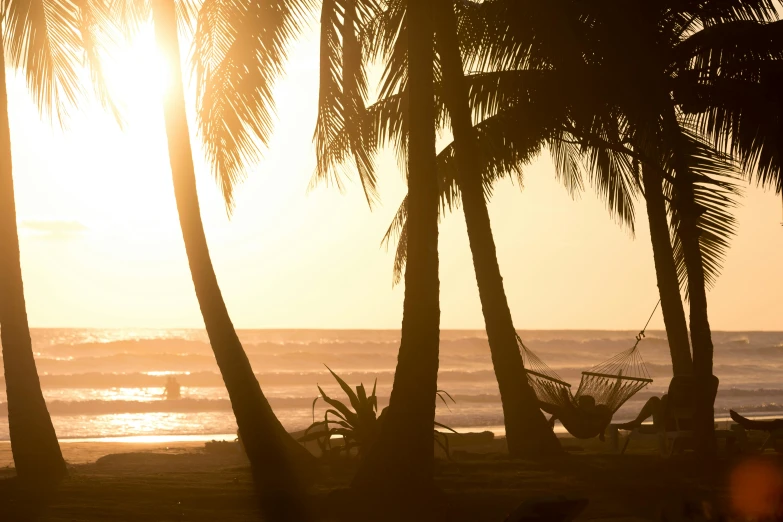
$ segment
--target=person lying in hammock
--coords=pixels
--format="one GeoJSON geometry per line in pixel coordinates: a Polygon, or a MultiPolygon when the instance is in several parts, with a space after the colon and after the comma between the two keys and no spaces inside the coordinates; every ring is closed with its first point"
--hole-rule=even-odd
{"type": "Polygon", "coordinates": [[[606,405],[600,404],[596,405],[594,397],[587,395],[583,395],[578,398],[578,404],[574,404],[567,390],[563,389],[560,393],[564,396],[558,405],[541,402],[538,404],[542,410],[552,415],[549,425],[553,426],[555,421],[559,420],[570,434],[579,439],[588,439],[598,436],[600,440],[604,441],[606,428],[610,425],[613,413],[606,405]]]}

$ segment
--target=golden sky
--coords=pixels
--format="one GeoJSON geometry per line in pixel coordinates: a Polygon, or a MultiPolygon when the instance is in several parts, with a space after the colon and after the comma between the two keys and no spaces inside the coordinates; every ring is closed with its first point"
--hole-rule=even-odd
{"type": "MultiPolygon", "coordinates": [[[[97,106],[73,115],[65,132],[41,120],[19,76],[8,77],[18,216],[28,311],[32,327],[203,327],[187,265],[174,202],[159,97],[166,69],[157,59],[151,32],[145,31],[131,49],[119,54],[110,78],[127,107],[128,125],[123,133],[97,106]]],[[[391,288],[392,253],[380,248],[381,239],[405,192],[392,152],[379,157],[382,205],[371,212],[356,181],[343,194],[325,187],[306,193],[316,159],[312,142],[317,100],[317,39],[313,35],[295,46],[288,77],[277,86],[278,122],[273,141],[261,164],[248,169],[248,179],[237,190],[237,207],[230,221],[209,169],[197,151],[196,166],[203,217],[217,275],[235,325],[241,328],[400,328],[403,287],[391,288]]],[[[555,180],[551,162],[545,156],[527,169],[524,191],[507,181],[498,185],[490,209],[506,291],[518,329],[639,329],[658,299],[643,202],[637,205],[637,233],[634,239],[609,218],[601,202],[588,190],[575,202],[555,180]]],[[[717,285],[709,294],[711,327],[723,330],[783,330],[783,232],[780,199],[752,187],[737,212],[740,228],[717,285]]],[[[484,328],[462,213],[456,212],[442,222],[440,238],[442,328],[484,328]]],[[[658,312],[650,327],[664,326],[658,312]]],[[[194,147],[199,144],[191,117],[194,147]]]]}

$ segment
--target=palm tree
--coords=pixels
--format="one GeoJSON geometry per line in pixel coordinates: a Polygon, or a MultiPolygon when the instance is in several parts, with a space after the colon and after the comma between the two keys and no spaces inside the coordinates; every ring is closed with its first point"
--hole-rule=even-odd
{"type": "MultiPolygon", "coordinates": [[[[540,92],[536,96],[559,96],[562,105],[571,107],[565,129],[582,157],[588,161],[587,168],[599,194],[615,214],[633,230],[633,198],[640,180],[636,173],[629,171],[631,164],[621,158],[626,152],[621,148],[606,148],[594,125],[603,118],[611,121],[611,115],[597,115],[604,109],[596,104],[596,96],[600,97],[603,92],[586,84],[581,77],[589,74],[588,66],[595,66],[584,60],[596,51],[585,47],[590,45],[589,24],[585,23],[594,15],[588,7],[566,0],[535,7],[525,2],[509,2],[497,0],[478,5],[463,4],[465,32],[471,37],[463,40],[470,66],[509,71],[507,83],[514,87],[503,96],[508,98],[521,88],[520,84],[527,80],[521,70],[537,70],[539,75],[557,71],[562,84],[549,83],[549,88],[540,92]],[[606,168],[613,165],[625,172],[608,175],[606,168]],[[574,118],[579,121],[577,130],[574,118]]],[[[672,251],[665,216],[655,204],[648,202],[647,208],[656,265],[656,273],[675,375],[691,374],[691,359],[687,328],[677,278],[672,278],[674,262],[668,262],[672,251]]],[[[493,103],[488,94],[484,103],[493,103]]]]}
{"type": "MultiPolygon", "coordinates": [[[[619,214],[632,210],[632,205],[623,202],[625,190],[617,191],[617,187],[623,187],[623,180],[634,179],[643,181],[648,197],[648,209],[657,273],[667,327],[670,334],[673,365],[677,375],[691,374],[691,360],[687,331],[677,277],[678,273],[683,279],[689,276],[696,281],[706,279],[703,268],[700,276],[698,260],[694,255],[693,246],[697,245],[705,252],[708,272],[714,274],[719,267],[719,258],[726,245],[725,237],[731,234],[733,220],[718,207],[727,202],[731,189],[709,177],[728,173],[725,158],[718,154],[711,154],[715,160],[708,168],[701,157],[705,151],[701,143],[686,136],[686,145],[693,157],[688,178],[681,174],[676,198],[668,197],[675,230],[673,247],[668,237],[665,202],[667,198],[663,193],[662,178],[649,163],[671,165],[671,161],[644,150],[645,142],[638,131],[631,143],[648,155],[645,162],[646,175],[643,179],[639,173],[627,172],[598,178],[599,188],[611,205],[618,205],[619,214]],[[699,199],[699,205],[712,212],[699,218],[701,240],[696,242],[688,237],[688,224],[680,226],[690,218],[681,219],[695,204],[694,199],[699,199]],[[688,263],[696,267],[686,272],[686,251],[682,244],[690,244],[688,263]],[[719,194],[710,196],[704,193],[703,187],[712,185],[719,194]],[[620,183],[605,182],[612,179],[620,183]],[[678,206],[673,205],[676,200],[680,202],[678,206]],[[690,179],[687,184],[681,179],[690,179]],[[674,254],[678,260],[675,265],[674,254]]],[[[601,77],[606,75],[606,70],[599,70],[594,75],[596,88],[585,89],[587,71],[583,65],[577,64],[579,74],[567,73],[580,78],[579,89],[588,93],[573,90],[561,94],[561,104],[572,106],[570,118],[576,118],[579,128],[574,127],[572,123],[567,130],[576,140],[582,150],[590,159],[592,172],[603,172],[613,164],[626,172],[632,164],[620,156],[629,154],[639,162],[640,155],[625,147],[628,143],[618,138],[616,143],[608,144],[605,134],[619,131],[619,125],[596,131],[604,121],[612,121],[612,113],[600,114],[605,110],[594,102],[606,92],[616,97],[616,90],[601,77]],[[608,151],[614,151],[614,157],[607,156],[608,151]]],[[[480,94],[471,98],[476,105],[497,105],[500,98],[518,99],[519,84],[529,83],[531,78],[522,72],[512,70],[503,74],[505,83],[513,85],[509,78],[517,77],[516,93],[498,93],[497,85],[495,89],[474,89],[480,94]],[[482,94],[486,97],[484,101],[478,100],[482,94]]],[[[574,60],[570,57],[555,56],[560,70],[574,69],[574,60]]],[[[517,42],[508,42],[509,31],[499,31],[503,36],[503,43],[514,49],[530,49],[533,45],[521,45],[517,42]]],[[[401,240],[402,256],[399,250],[394,268],[400,268],[404,261],[404,241],[401,240]]],[[[507,57],[487,59],[486,54],[480,57],[479,62],[508,61],[507,57]]],[[[507,10],[500,18],[505,21],[523,19],[518,16],[511,16],[507,10]]],[[[696,308],[705,307],[704,297],[699,305],[698,295],[691,303],[696,308]]],[[[642,122],[650,115],[636,112],[633,117],[642,122]]],[[[574,85],[574,80],[564,76],[559,79],[566,85],[574,85]]],[[[405,219],[403,212],[397,216],[394,226],[398,226],[405,219]]],[[[539,57],[535,59],[524,58],[530,63],[548,63],[539,57]]],[[[546,92],[549,97],[558,87],[554,83],[546,92]]],[[[499,137],[496,142],[509,144],[508,137],[499,137]]],[[[702,398],[703,410],[707,410],[706,404],[714,399],[702,398]]],[[[706,349],[701,352],[711,361],[710,351],[706,349]]],[[[711,383],[705,382],[701,389],[711,389],[711,383]]],[[[492,7],[492,2],[485,2],[480,8],[492,7]]],[[[564,34],[562,31],[549,31],[543,34],[564,34]]],[[[482,48],[482,52],[487,53],[491,46],[482,48]]],[[[704,381],[712,374],[704,372],[704,381]]],[[[690,217],[691,231],[694,221],[690,217]]],[[[674,172],[667,176],[672,180],[674,172]]],[[[697,316],[694,324],[700,324],[697,316]]],[[[518,7],[518,3],[513,3],[512,7],[518,7]]],[[[483,28],[492,26],[484,23],[483,28]]],[[[618,43],[615,48],[623,48],[618,43]]],[[[673,185],[667,188],[673,190],[673,185]]]]}
{"type": "Polygon", "coordinates": [[[672,245],[670,239],[666,202],[663,192],[663,179],[655,168],[643,167],[642,177],[647,214],[659,295],[670,351],[674,376],[684,376],[691,375],[693,362],[692,360],[687,325],[672,245]]]}
{"type": "MultiPolygon", "coordinates": [[[[773,21],[778,17],[771,3],[763,2],[763,11],[724,23],[709,26],[685,42],[682,53],[689,62],[691,76],[697,81],[685,82],[675,90],[675,99],[680,102],[689,122],[706,135],[722,152],[738,158],[747,178],[767,188],[774,188],[778,194],[783,194],[783,176],[780,169],[783,105],[780,90],[783,85],[783,22],[773,21]]],[[[711,370],[712,362],[694,355],[694,368],[704,374],[711,370]]],[[[701,422],[703,431],[710,430],[709,419],[705,417],[701,422]]],[[[699,303],[704,297],[698,294],[699,303]]]]}
{"type": "MultiPolygon", "coordinates": [[[[560,178],[572,192],[582,187],[577,163],[580,152],[567,142],[562,129],[567,118],[562,109],[569,101],[549,95],[560,85],[548,74],[521,71],[477,74],[464,78],[458,44],[453,8],[450,15],[439,11],[437,77],[442,78],[436,87],[439,123],[445,121],[447,106],[456,140],[438,155],[442,204],[451,208],[465,199],[465,213],[489,335],[490,345],[503,401],[510,449],[513,455],[538,455],[557,450],[556,439],[538,410],[535,396],[527,383],[500,277],[484,198],[497,178],[510,173],[521,174],[521,167],[539,152],[544,142],[550,145],[560,178]],[[502,98],[513,100],[514,108],[498,116],[486,117],[497,110],[502,98]],[[471,101],[479,118],[487,118],[473,129],[471,119],[471,101]],[[465,156],[458,152],[466,142],[471,151],[465,156]],[[472,177],[464,176],[464,162],[473,173],[472,177]],[[453,36],[441,38],[441,32],[453,36]],[[443,26],[451,18],[451,26],[443,26]]],[[[341,112],[341,107],[354,107],[365,100],[360,94],[367,90],[344,85],[361,74],[347,72],[348,64],[342,63],[342,78],[334,66],[322,70],[321,100],[316,138],[318,153],[318,166],[314,180],[330,182],[338,166],[350,156],[355,157],[360,178],[370,201],[375,192],[375,178],[371,159],[375,148],[388,141],[394,143],[400,155],[404,156],[409,125],[406,119],[407,94],[404,75],[390,72],[405,69],[404,61],[398,59],[394,66],[387,66],[388,75],[378,102],[362,111],[341,112]],[[388,94],[395,82],[399,84],[396,94],[388,94]],[[345,100],[347,93],[353,93],[350,101],[345,100]]],[[[606,152],[598,150],[590,167],[593,181],[607,200],[611,211],[632,226],[632,201],[634,186],[627,174],[616,168],[623,159],[610,161],[606,152]]],[[[397,2],[370,23],[370,50],[359,49],[350,55],[377,53],[379,47],[388,64],[395,60],[393,43],[403,10],[397,2]]],[[[339,30],[346,27],[333,22],[324,28],[324,23],[337,18],[322,14],[322,64],[339,64],[340,42],[357,41],[351,34],[338,36],[339,30]]],[[[408,236],[406,227],[407,199],[402,205],[384,239],[386,243],[399,234],[395,265],[395,283],[399,281],[405,262],[408,236]]]]}
{"type": "Polygon", "coordinates": [[[623,84],[635,94],[622,104],[624,114],[635,128],[628,137],[633,148],[646,156],[670,173],[670,204],[674,233],[674,250],[686,276],[690,313],[690,332],[693,351],[693,374],[696,381],[694,424],[699,449],[707,454],[715,450],[713,404],[716,390],[713,372],[713,348],[707,310],[706,288],[716,267],[716,256],[726,249],[726,237],[732,235],[734,222],[726,210],[730,206],[736,170],[728,158],[709,148],[705,142],[684,123],[676,105],[672,100],[671,83],[678,80],[687,81],[688,55],[682,56],[680,46],[688,50],[688,40],[703,28],[740,19],[765,19],[775,14],[768,3],[735,1],[721,5],[668,2],[645,6],[647,12],[640,12],[638,18],[620,20],[607,9],[603,14],[608,22],[606,30],[619,38],[611,42],[615,46],[622,41],[626,48],[623,53],[606,53],[608,65],[619,72],[618,64],[626,62],[629,50],[645,64],[657,64],[629,74],[624,70],[623,84]]]}
{"type": "Polygon", "coordinates": [[[4,51],[0,45],[0,135],[0,243],[0,293],[3,297],[0,301],[0,331],[2,335],[3,360],[8,401],[8,415],[11,444],[17,476],[25,478],[39,478],[50,477],[56,481],[64,477],[67,472],[54,429],[41,390],[33,354],[24,296],[16,218],[11,158],[11,145],[5,72],[4,51]]]}
{"type": "Polygon", "coordinates": [[[469,98],[459,46],[456,14],[452,0],[438,0],[437,47],[442,70],[442,91],[451,122],[457,163],[459,185],[472,255],[494,368],[502,400],[509,453],[514,457],[541,455],[560,452],[560,445],[539,407],[535,393],[528,384],[513,322],[507,300],[498,263],[484,191],[469,98]]]}
{"type": "Polygon", "coordinates": [[[93,83],[100,100],[118,116],[116,110],[107,94],[101,68],[97,58],[102,42],[99,38],[96,18],[101,6],[93,1],[73,2],[56,0],[8,1],[0,3],[0,296],[0,332],[7,393],[8,417],[12,451],[17,474],[21,479],[57,482],[67,475],[67,470],[42,393],[34,359],[25,302],[16,217],[6,79],[6,66],[23,70],[35,101],[42,112],[56,115],[62,124],[67,112],[84,93],[78,81],[78,74],[85,58],[91,69],[93,83]]]}
{"type": "MultiPolygon", "coordinates": [[[[176,4],[174,0],[151,0],[151,13],[157,44],[171,66],[171,76],[163,100],[163,110],[176,203],[191,274],[210,343],[229,395],[243,445],[248,456],[265,515],[274,520],[306,520],[307,515],[296,475],[291,464],[310,466],[313,457],[288,434],[274,414],[258,383],[228,314],[212,264],[201,218],[186,113],[178,34],[178,22],[188,22],[187,4],[176,4]]],[[[127,4],[118,4],[125,29],[131,31],[150,15],[145,4],[132,0],[127,4]]],[[[227,203],[231,201],[230,191],[224,186],[227,203]]],[[[206,2],[201,10],[210,9],[206,2]]]]}
{"type": "MultiPolygon", "coordinates": [[[[431,483],[434,454],[432,440],[438,360],[439,323],[437,242],[438,190],[433,167],[435,155],[434,100],[432,81],[432,13],[427,3],[415,3],[414,14],[403,24],[404,2],[396,1],[398,9],[389,11],[402,31],[391,39],[397,63],[390,67],[389,89],[394,89],[402,74],[418,91],[409,102],[418,119],[407,160],[409,178],[415,186],[411,200],[413,223],[420,223],[410,237],[411,261],[408,269],[400,355],[390,404],[376,450],[369,453],[356,479],[359,488],[379,483],[412,489],[431,483]],[[398,67],[405,63],[409,43],[425,50],[411,69],[398,67]],[[430,55],[427,67],[422,66],[430,55]]],[[[196,38],[196,69],[200,79],[199,112],[201,133],[228,201],[234,184],[240,176],[243,162],[257,158],[256,138],[265,144],[271,131],[271,85],[284,66],[286,44],[298,33],[297,17],[311,6],[309,2],[283,1],[267,4],[247,4],[211,0],[202,6],[196,38]],[[285,27],[275,34],[267,29],[270,24],[285,27]]],[[[322,80],[319,128],[316,132],[316,148],[320,148],[319,129],[337,128],[327,118],[353,121],[352,112],[360,107],[358,100],[366,93],[366,81],[361,68],[361,54],[356,54],[357,32],[362,21],[372,17],[377,5],[375,0],[325,0],[322,7],[322,79],[339,76],[344,85],[330,93],[326,92],[327,81],[322,80]]],[[[346,149],[357,156],[360,166],[370,165],[370,157],[362,157],[361,135],[346,136],[346,149]]],[[[364,186],[369,202],[376,196],[371,181],[364,186]]]]}
{"type": "MultiPolygon", "coordinates": [[[[694,379],[700,381],[696,425],[701,447],[708,451],[714,446],[712,405],[715,379],[712,373],[712,346],[705,288],[714,278],[734,227],[730,213],[737,170],[730,158],[719,153],[690,128],[672,99],[672,91],[694,81],[688,70],[692,57],[692,42],[703,29],[737,20],[763,20],[774,16],[771,3],[764,1],[741,1],[711,3],[662,1],[635,5],[626,11],[617,9],[611,1],[585,5],[573,4],[559,11],[576,13],[572,26],[582,26],[577,41],[586,60],[581,64],[560,57],[563,46],[554,45],[552,55],[560,60],[550,60],[547,54],[530,56],[532,51],[549,50],[544,35],[527,47],[517,44],[531,33],[529,26],[514,30],[515,23],[525,18],[509,16],[509,10],[520,9],[519,3],[499,0],[482,4],[478,9],[496,10],[510,29],[500,40],[490,30],[482,45],[487,51],[477,53],[480,62],[513,69],[524,63],[543,63],[579,79],[581,89],[588,90],[592,98],[586,106],[594,108],[581,112],[594,115],[581,121],[577,134],[584,144],[629,152],[649,175],[651,169],[658,170],[665,183],[662,188],[671,217],[672,245],[654,239],[659,253],[672,248],[679,277],[687,288],[689,298],[694,379]]],[[[673,289],[670,268],[657,276],[670,278],[666,288],[673,289]]],[[[658,213],[657,225],[651,224],[658,238],[663,224],[658,213]]],[[[658,188],[654,177],[645,186],[658,188]]]]}
{"type": "MultiPolygon", "coordinates": [[[[431,485],[434,457],[432,435],[438,362],[439,324],[437,239],[438,193],[433,167],[435,158],[434,101],[432,72],[433,34],[431,9],[427,3],[417,2],[402,28],[399,38],[395,35],[396,58],[405,63],[409,43],[424,50],[409,70],[390,65],[392,90],[401,74],[417,88],[409,103],[418,118],[407,161],[412,186],[412,222],[418,224],[410,239],[411,261],[408,271],[400,353],[394,388],[379,441],[365,459],[355,482],[360,488],[382,483],[387,486],[411,489],[431,485]]],[[[288,42],[300,31],[299,22],[312,4],[309,0],[253,3],[242,1],[207,0],[201,8],[196,36],[196,64],[200,128],[206,148],[229,205],[234,184],[242,175],[243,163],[258,158],[257,140],[266,145],[271,132],[273,101],[270,87],[283,69],[288,42]]],[[[322,84],[320,125],[326,117],[342,118],[361,106],[356,101],[365,94],[366,85],[355,46],[360,22],[375,13],[377,0],[324,0],[322,12],[322,78],[339,73],[345,80],[338,97],[326,95],[322,84]],[[337,40],[345,44],[345,52],[334,53],[337,40]],[[330,113],[329,103],[336,104],[330,113]]],[[[348,139],[354,154],[361,155],[360,138],[355,134],[348,139]]],[[[369,202],[374,198],[374,187],[365,185],[369,202]]]]}
{"type": "MultiPolygon", "coordinates": [[[[402,2],[389,2],[386,10],[360,9],[360,17],[345,16],[346,20],[360,19],[364,24],[340,24],[334,6],[343,4],[346,14],[356,9],[352,2],[325,2],[322,17],[321,95],[316,138],[318,161],[313,183],[334,181],[339,187],[338,166],[352,156],[370,206],[377,196],[373,158],[377,148],[387,141],[395,142],[400,157],[405,157],[408,144],[408,84],[404,74],[407,64],[402,53],[395,53],[397,29],[406,13],[402,2]],[[380,53],[388,63],[380,100],[371,107],[364,109],[367,88],[361,61],[380,53]],[[360,40],[369,40],[370,45],[363,47],[360,40]],[[342,65],[339,70],[331,64],[342,65]]],[[[441,195],[455,203],[461,195],[465,205],[465,213],[493,362],[504,409],[509,450],[513,456],[530,456],[552,453],[560,450],[558,441],[539,409],[534,392],[528,384],[500,274],[476,155],[468,95],[464,84],[453,3],[437,3],[437,48],[440,61],[435,61],[436,76],[443,79],[436,87],[437,121],[442,123],[445,113],[444,99],[449,110],[457,145],[438,157],[444,158],[458,150],[458,167],[459,190],[454,185],[454,177],[440,184],[441,195]],[[458,92],[450,91],[451,86],[458,86],[458,92]],[[450,25],[444,26],[444,20],[451,20],[450,25]]],[[[408,203],[407,197],[386,239],[396,232],[403,232],[401,245],[407,248],[409,237],[405,225],[408,203]]],[[[398,250],[395,272],[395,284],[402,273],[406,254],[398,250]]]]}
{"type": "MultiPolygon", "coordinates": [[[[407,58],[408,110],[409,131],[407,152],[408,166],[408,261],[405,273],[405,294],[400,349],[390,402],[382,430],[354,479],[354,486],[365,491],[404,491],[427,494],[433,486],[434,458],[432,434],[437,386],[439,337],[438,220],[438,186],[435,174],[436,166],[435,130],[436,120],[433,63],[434,59],[435,9],[430,2],[409,1],[404,7],[405,13],[395,45],[395,61],[400,62],[407,58]]],[[[406,74],[398,70],[393,74],[406,74]]]]}

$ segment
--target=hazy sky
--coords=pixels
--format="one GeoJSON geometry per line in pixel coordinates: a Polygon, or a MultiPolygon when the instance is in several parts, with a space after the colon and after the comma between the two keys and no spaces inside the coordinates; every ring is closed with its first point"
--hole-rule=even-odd
{"type": "MultiPolygon", "coordinates": [[[[202,327],[176,214],[159,99],[166,68],[155,59],[154,43],[148,30],[109,73],[128,109],[128,125],[124,133],[95,106],[73,116],[65,133],[41,121],[20,77],[9,78],[13,155],[25,283],[30,323],[35,327],[202,327]]],[[[229,221],[211,172],[197,151],[196,166],[203,217],[216,271],[235,326],[247,328],[400,328],[404,287],[391,288],[393,257],[379,243],[406,190],[391,152],[379,157],[382,204],[371,213],[355,180],[344,194],[325,187],[306,193],[316,160],[312,143],[317,97],[317,39],[313,36],[296,45],[288,77],[277,86],[278,122],[273,142],[261,164],[248,169],[248,179],[237,190],[237,208],[229,221]]],[[[524,191],[507,181],[498,185],[490,209],[504,283],[517,328],[640,329],[658,299],[643,202],[638,203],[636,238],[610,220],[601,202],[588,190],[575,202],[557,182],[547,156],[527,168],[524,191]]],[[[750,188],[738,213],[740,228],[718,283],[708,296],[713,329],[783,329],[783,231],[779,198],[750,188]]],[[[440,231],[442,328],[484,328],[463,218],[457,211],[443,220],[440,231]]],[[[651,327],[663,327],[658,312],[651,327]]],[[[198,144],[192,119],[193,144],[198,144]]]]}

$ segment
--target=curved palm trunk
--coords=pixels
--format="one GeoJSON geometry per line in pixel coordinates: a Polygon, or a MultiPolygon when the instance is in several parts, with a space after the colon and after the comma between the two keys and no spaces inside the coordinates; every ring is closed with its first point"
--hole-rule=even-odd
{"type": "Polygon", "coordinates": [[[403,491],[413,494],[426,494],[433,486],[434,447],[433,436],[437,383],[439,339],[438,218],[438,189],[436,175],[435,120],[433,73],[433,3],[419,0],[409,0],[407,4],[409,83],[409,112],[410,124],[408,158],[408,257],[405,274],[405,291],[401,343],[390,402],[379,438],[371,448],[354,481],[354,486],[360,490],[385,495],[403,491]]]}
{"type": "Polygon", "coordinates": [[[693,367],[687,325],[669,232],[665,202],[662,190],[662,178],[656,170],[648,167],[643,170],[643,180],[652,247],[658,287],[673,367],[674,376],[690,375],[693,367]]]}
{"type": "Polygon", "coordinates": [[[493,365],[502,401],[508,448],[512,457],[529,457],[562,452],[560,443],[540,409],[536,395],[528,382],[502,280],[482,182],[467,87],[464,78],[464,69],[457,39],[457,23],[452,0],[438,0],[437,31],[437,46],[442,68],[444,97],[451,119],[459,170],[458,177],[469,240],[493,365]]]}
{"type": "MultiPolygon", "coordinates": [[[[706,285],[699,241],[699,231],[695,221],[695,209],[692,201],[685,202],[680,233],[688,275],[688,286],[690,306],[690,327],[693,350],[693,374],[696,387],[694,417],[694,433],[698,451],[707,454],[714,454],[716,445],[714,430],[714,403],[716,387],[713,383],[713,346],[707,310],[706,285]]],[[[687,193],[683,199],[688,198],[687,193]]]]}
{"type": "Polygon", "coordinates": [[[252,471],[262,499],[262,507],[269,520],[296,521],[307,519],[300,497],[298,484],[289,459],[294,457],[308,462],[313,457],[286,433],[263,394],[228,314],[212,265],[200,213],[185,107],[174,0],[152,0],[153,18],[158,46],[168,59],[171,69],[171,80],[166,93],[163,108],[176,203],[190,269],[197,297],[209,339],[230,398],[243,444],[251,464],[252,471]]]}
{"type": "Polygon", "coordinates": [[[690,306],[690,331],[693,354],[693,375],[695,384],[694,409],[694,434],[697,452],[704,454],[713,454],[717,448],[714,431],[714,402],[717,389],[714,383],[716,378],[713,374],[713,347],[707,309],[706,283],[697,222],[699,210],[695,203],[688,165],[676,151],[680,148],[676,145],[683,137],[673,108],[664,115],[664,128],[675,146],[675,161],[674,165],[679,182],[676,187],[674,204],[678,206],[681,217],[679,232],[688,276],[688,294],[690,306]]]}
{"type": "Polygon", "coordinates": [[[42,393],[34,359],[25,303],[16,217],[11,152],[10,132],[3,46],[0,36],[0,335],[7,392],[8,416],[12,452],[17,474],[20,478],[34,480],[59,481],[68,474],[53,426],[42,393]]]}

